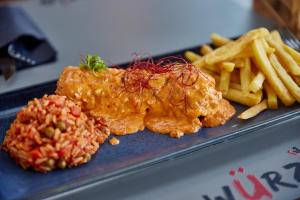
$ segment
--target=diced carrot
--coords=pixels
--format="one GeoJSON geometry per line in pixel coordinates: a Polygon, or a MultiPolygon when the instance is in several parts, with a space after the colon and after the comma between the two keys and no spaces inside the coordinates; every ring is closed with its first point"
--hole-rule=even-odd
{"type": "Polygon", "coordinates": [[[41,152],[40,153],[39,149],[35,149],[30,152],[34,160],[39,158],[42,157],[41,152]]]}

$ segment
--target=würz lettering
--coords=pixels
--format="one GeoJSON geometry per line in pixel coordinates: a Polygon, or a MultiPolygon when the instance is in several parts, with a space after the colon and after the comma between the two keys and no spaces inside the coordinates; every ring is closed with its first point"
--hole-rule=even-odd
{"type": "Polygon", "coordinates": [[[300,154],[300,149],[296,147],[292,147],[292,148],[288,150],[288,154],[294,156],[299,156],[300,154]]]}
{"type": "MultiPolygon", "coordinates": [[[[293,182],[289,182],[285,181],[281,174],[276,171],[269,171],[264,173],[259,177],[252,174],[245,174],[245,169],[241,167],[236,170],[230,170],[229,175],[233,177],[232,182],[230,186],[228,185],[222,186],[222,190],[223,194],[219,196],[213,197],[206,195],[202,196],[204,200],[232,200],[241,199],[241,197],[246,200],[258,200],[263,198],[266,199],[272,199],[274,192],[279,192],[281,188],[290,188],[295,189],[300,187],[300,162],[294,162],[283,166],[283,169],[290,170],[293,174],[293,182]],[[238,174],[242,175],[244,174],[246,179],[252,187],[246,188],[244,184],[235,176],[238,174]],[[233,193],[234,190],[240,195],[236,198],[233,193]]],[[[294,153],[300,149],[293,149],[294,153]]]]}

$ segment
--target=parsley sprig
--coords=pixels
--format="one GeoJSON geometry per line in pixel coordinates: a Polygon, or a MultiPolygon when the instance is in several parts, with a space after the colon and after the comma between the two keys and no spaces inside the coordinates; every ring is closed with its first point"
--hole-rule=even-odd
{"type": "Polygon", "coordinates": [[[79,66],[81,68],[85,68],[91,70],[93,72],[99,72],[105,70],[107,67],[103,60],[98,55],[94,55],[88,54],[85,59],[82,59],[79,66]]]}

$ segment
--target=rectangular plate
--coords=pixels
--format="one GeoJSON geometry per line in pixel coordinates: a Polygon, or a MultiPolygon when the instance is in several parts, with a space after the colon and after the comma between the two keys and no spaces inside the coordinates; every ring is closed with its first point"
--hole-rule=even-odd
{"type": "MultiPolygon", "coordinates": [[[[223,126],[212,128],[203,128],[197,133],[185,136],[179,139],[173,139],[168,136],[158,134],[145,130],[132,135],[119,137],[121,143],[115,147],[105,143],[101,148],[93,157],[90,162],[81,166],[75,168],[63,170],[58,170],[45,174],[40,173],[29,170],[24,170],[20,167],[4,152],[0,150],[0,199],[13,199],[26,198],[39,199],[57,195],[67,191],[71,192],[84,186],[87,187],[93,183],[99,183],[140,170],[155,164],[184,155],[203,148],[218,144],[230,139],[237,138],[248,133],[252,133],[256,130],[261,128],[270,126],[281,121],[294,117],[300,113],[300,106],[295,106],[286,108],[281,106],[279,110],[269,110],[262,113],[255,118],[244,121],[239,120],[235,117],[223,126]]],[[[0,95],[0,142],[1,144],[9,125],[14,119],[17,111],[31,99],[35,97],[41,97],[45,94],[50,94],[54,92],[56,86],[56,82],[50,82],[39,85],[0,95]]],[[[186,49],[156,57],[154,59],[172,55],[182,55],[186,49]]],[[[242,106],[234,104],[238,114],[246,108],[242,106]]],[[[188,49],[197,52],[200,46],[188,49]]],[[[121,65],[126,66],[127,64],[121,65]]]]}

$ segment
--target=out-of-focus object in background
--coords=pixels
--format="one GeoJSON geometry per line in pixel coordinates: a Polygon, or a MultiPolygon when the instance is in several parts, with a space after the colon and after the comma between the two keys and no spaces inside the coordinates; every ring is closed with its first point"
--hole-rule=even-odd
{"type": "Polygon", "coordinates": [[[4,77],[6,81],[7,80],[15,73],[16,69],[16,65],[14,60],[10,58],[6,57],[1,57],[0,55],[0,73],[1,71],[4,77]]]}
{"type": "Polygon", "coordinates": [[[6,6],[0,6],[0,74],[3,73],[4,77],[6,80],[12,76],[15,71],[25,68],[30,67],[49,62],[56,60],[56,52],[44,34],[21,7],[4,5],[6,6]]]}
{"type": "Polygon", "coordinates": [[[263,15],[268,17],[274,20],[278,23],[278,25],[286,27],[293,31],[296,36],[300,39],[300,0],[253,0],[253,5],[254,9],[263,15]]]}
{"type": "Polygon", "coordinates": [[[78,1],[76,0],[40,0],[40,3],[43,5],[53,5],[57,3],[61,4],[65,6],[68,5],[73,2],[78,1]]]}

